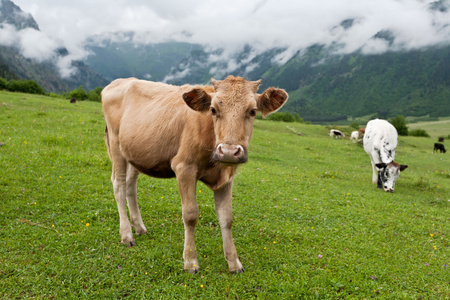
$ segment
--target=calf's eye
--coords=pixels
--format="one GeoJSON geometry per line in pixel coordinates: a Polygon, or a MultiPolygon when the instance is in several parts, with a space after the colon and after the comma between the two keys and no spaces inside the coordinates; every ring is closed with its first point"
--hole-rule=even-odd
{"type": "Polygon", "coordinates": [[[214,117],[217,113],[216,109],[213,107],[211,107],[211,112],[213,116],[214,114],[214,117]]]}
{"type": "Polygon", "coordinates": [[[256,110],[251,110],[249,113],[249,115],[253,117],[256,116],[256,110]]]}

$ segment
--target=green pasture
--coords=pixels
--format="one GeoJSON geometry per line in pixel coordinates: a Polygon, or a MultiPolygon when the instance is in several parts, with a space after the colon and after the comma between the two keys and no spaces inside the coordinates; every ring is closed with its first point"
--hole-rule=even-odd
{"type": "Polygon", "coordinates": [[[413,123],[407,124],[407,126],[410,130],[413,129],[422,129],[426,131],[433,139],[433,141],[437,142],[437,138],[439,137],[443,137],[448,138],[450,134],[450,118],[439,118],[439,120],[437,121],[421,122],[417,123],[413,123]]]}
{"type": "Polygon", "coordinates": [[[235,180],[233,207],[234,213],[233,234],[240,259],[247,271],[243,274],[230,274],[223,256],[222,242],[211,191],[200,182],[197,187],[198,203],[201,213],[196,235],[201,273],[194,275],[184,273],[182,255],[184,235],[179,195],[175,179],[163,180],[140,176],[138,190],[139,204],[149,235],[136,237],[137,247],[127,248],[120,244],[119,218],[110,180],[111,167],[103,140],[104,122],[100,104],[92,102],[70,104],[68,100],[23,94],[0,92],[0,200],[0,298],[7,299],[303,299],[450,299],[450,154],[433,154],[434,138],[400,137],[396,161],[409,166],[398,179],[395,193],[385,193],[372,184],[370,160],[360,144],[330,138],[326,127],[321,126],[256,120],[248,164],[241,166],[235,180]]]}

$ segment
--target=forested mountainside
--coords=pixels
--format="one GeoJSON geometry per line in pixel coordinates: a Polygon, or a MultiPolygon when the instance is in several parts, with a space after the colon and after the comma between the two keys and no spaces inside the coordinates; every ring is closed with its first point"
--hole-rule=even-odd
{"type": "MultiPolygon", "coordinates": [[[[88,90],[105,85],[119,77],[132,77],[175,84],[208,84],[211,77],[221,79],[228,75],[241,76],[249,80],[263,79],[260,90],[273,85],[289,91],[290,98],[283,110],[298,113],[305,120],[323,122],[370,115],[386,118],[401,114],[407,116],[450,116],[450,44],[405,51],[391,51],[375,55],[365,54],[358,50],[350,54],[340,54],[334,46],[315,45],[299,51],[287,61],[277,61],[277,57],[287,50],[282,48],[269,49],[263,52],[256,52],[250,44],[228,57],[224,49],[215,49],[202,45],[183,42],[139,43],[139,38],[132,32],[116,34],[121,38],[93,37],[86,41],[86,50],[91,54],[83,60],[72,61],[71,65],[76,72],[62,79],[56,62],[70,54],[62,44],[50,59],[42,61],[24,57],[20,48],[13,44],[0,46],[0,76],[7,79],[33,79],[47,91],[59,92],[74,89],[81,85],[88,90]]],[[[0,29],[7,29],[12,26],[18,35],[24,30],[39,30],[39,26],[31,15],[23,12],[9,0],[0,0],[0,29]]],[[[374,34],[373,39],[391,43],[394,37],[388,30],[374,34]]],[[[433,10],[447,10],[448,5],[437,1],[433,10]]],[[[345,20],[340,26],[351,26],[352,20],[345,20]]]]}

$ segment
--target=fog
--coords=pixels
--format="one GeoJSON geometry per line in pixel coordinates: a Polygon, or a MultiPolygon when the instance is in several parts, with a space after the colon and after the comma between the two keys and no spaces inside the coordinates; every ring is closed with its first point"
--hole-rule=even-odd
{"type": "MultiPolygon", "coordinates": [[[[286,49],[274,59],[274,63],[283,64],[299,50],[315,44],[321,44],[333,47],[337,53],[349,53],[359,50],[367,54],[376,54],[388,51],[400,51],[450,43],[450,9],[429,9],[434,1],[406,0],[308,0],[297,1],[277,0],[258,0],[202,1],[198,0],[150,1],[139,0],[131,1],[119,0],[107,1],[103,0],[91,1],[84,0],[74,1],[61,0],[57,1],[43,0],[15,0],[14,3],[27,13],[31,13],[39,25],[40,31],[29,29],[18,32],[13,28],[4,25],[0,30],[0,44],[19,45],[24,55],[37,60],[50,59],[56,49],[62,45],[68,49],[70,56],[58,62],[63,75],[67,76],[71,74],[70,60],[84,58],[89,53],[84,49],[87,39],[94,36],[97,41],[112,38],[117,40],[129,38],[125,35],[116,33],[133,32],[133,43],[140,44],[179,41],[201,44],[212,49],[224,49],[220,57],[211,55],[210,59],[226,60],[246,45],[252,46],[254,56],[274,47],[286,49]],[[388,32],[392,35],[392,41],[372,38],[381,31],[388,32]]],[[[237,67],[230,61],[228,66],[230,70],[237,67]]]]}

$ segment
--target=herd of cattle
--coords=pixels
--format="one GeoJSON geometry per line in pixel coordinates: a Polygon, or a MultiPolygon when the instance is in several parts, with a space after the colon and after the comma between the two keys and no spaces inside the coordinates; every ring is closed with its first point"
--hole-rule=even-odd
{"type": "MultiPolygon", "coordinates": [[[[106,122],[105,139],[109,156],[112,163],[112,174],[111,179],[119,213],[121,243],[130,246],[136,246],[132,231],[132,226],[136,234],[146,234],[147,230],[142,219],[137,200],[137,180],[140,173],[159,178],[167,178],[176,177],[181,198],[183,220],[185,231],[185,237],[183,255],[185,271],[195,273],[199,271],[199,265],[194,237],[195,227],[198,221],[199,211],[196,200],[196,184],[199,179],[213,191],[216,210],[222,234],[224,255],[230,272],[243,273],[244,269],[236,251],[231,231],[232,221],[232,189],[237,167],[248,160],[248,147],[252,136],[254,120],[257,112],[261,112],[263,117],[280,109],[288,99],[288,94],[282,89],[270,87],[261,94],[257,93],[261,81],[248,81],[240,77],[229,76],[224,80],[211,80],[212,86],[176,86],[131,78],[115,80],[102,90],[102,106],[106,122]],[[127,204],[130,215],[130,220],[127,214],[127,204]]],[[[354,132],[351,136],[351,140],[356,140],[364,133],[364,148],[371,158],[373,173],[372,181],[385,191],[393,192],[395,182],[400,172],[408,167],[394,162],[397,139],[397,130],[387,121],[377,119],[369,122],[364,132],[354,132]]],[[[344,134],[338,130],[331,130],[330,136],[343,138],[344,134]]]]}
{"type": "MultiPolygon", "coordinates": [[[[399,164],[394,161],[398,138],[397,129],[386,120],[375,119],[368,122],[366,128],[361,128],[357,131],[352,131],[350,138],[353,142],[359,141],[359,137],[363,136],[364,151],[370,156],[373,171],[372,182],[377,184],[377,188],[383,189],[387,192],[394,192],[395,182],[401,171],[405,170],[408,166],[399,164]]],[[[335,138],[345,137],[344,133],[336,129],[330,129],[330,137],[337,137],[335,138]]]]}
{"type": "MultiPolygon", "coordinates": [[[[397,130],[388,121],[376,119],[368,122],[366,128],[361,128],[357,131],[352,131],[350,138],[354,143],[362,140],[364,145],[364,149],[370,157],[373,170],[372,182],[377,183],[377,187],[388,192],[394,192],[395,182],[401,171],[405,170],[408,166],[399,164],[394,162],[395,155],[395,151],[397,144],[398,137],[397,130]],[[363,139],[358,138],[363,135],[363,139]]],[[[444,138],[439,138],[438,142],[434,144],[433,152],[439,151],[446,154],[446,150],[443,144],[444,138]]],[[[330,129],[330,137],[340,138],[345,137],[345,134],[336,129],[330,129]]]]}

